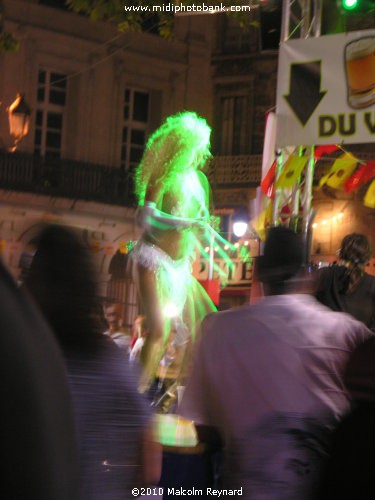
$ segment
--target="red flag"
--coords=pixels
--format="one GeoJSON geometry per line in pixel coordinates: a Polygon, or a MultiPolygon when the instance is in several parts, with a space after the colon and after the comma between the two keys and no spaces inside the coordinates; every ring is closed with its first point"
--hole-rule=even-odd
{"type": "Polygon", "coordinates": [[[314,156],[316,161],[320,159],[324,154],[329,154],[339,149],[340,148],[336,145],[320,145],[322,146],[317,146],[315,149],[314,156]]]}
{"type": "Polygon", "coordinates": [[[261,182],[260,186],[263,192],[267,197],[272,198],[273,198],[274,190],[274,181],[276,172],[277,160],[275,159],[270,168],[266,174],[261,182]]]}
{"type": "Polygon", "coordinates": [[[287,220],[291,217],[289,217],[291,213],[291,209],[290,209],[289,205],[284,205],[281,210],[281,214],[280,217],[282,222],[288,221],[287,220]]]}
{"type": "Polygon", "coordinates": [[[375,175],[375,161],[369,161],[354,172],[354,174],[345,182],[344,187],[345,192],[351,192],[371,180],[375,175]]]}

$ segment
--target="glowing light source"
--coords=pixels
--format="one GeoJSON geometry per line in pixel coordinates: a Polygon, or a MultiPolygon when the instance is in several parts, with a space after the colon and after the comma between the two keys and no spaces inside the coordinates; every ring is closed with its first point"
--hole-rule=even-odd
{"type": "Polygon", "coordinates": [[[236,237],[242,237],[245,233],[247,229],[247,223],[242,221],[238,221],[233,224],[233,232],[236,237]]]}
{"type": "Polygon", "coordinates": [[[237,241],[234,245],[235,248],[238,248],[239,247],[239,243],[237,241]]]}
{"type": "Polygon", "coordinates": [[[167,303],[164,308],[164,315],[167,317],[172,318],[178,316],[179,311],[176,305],[172,303],[167,303]]]}
{"type": "Polygon", "coordinates": [[[323,225],[327,225],[328,223],[332,224],[333,222],[337,223],[338,221],[344,217],[344,213],[341,212],[335,215],[330,218],[321,220],[320,222],[314,222],[316,223],[312,224],[312,228],[316,228],[317,227],[321,224],[323,225]]]}
{"type": "Polygon", "coordinates": [[[342,0],[342,6],[344,10],[355,10],[359,5],[359,1],[357,0],[342,0]]]}
{"type": "Polygon", "coordinates": [[[16,150],[18,143],[28,134],[30,121],[31,110],[25,100],[23,95],[17,94],[15,101],[9,106],[8,110],[8,114],[10,134],[14,139],[14,144],[11,150],[12,151],[16,150]]]}
{"type": "Polygon", "coordinates": [[[209,248],[207,245],[204,250],[205,250],[206,254],[207,253],[209,252],[209,248]]]}

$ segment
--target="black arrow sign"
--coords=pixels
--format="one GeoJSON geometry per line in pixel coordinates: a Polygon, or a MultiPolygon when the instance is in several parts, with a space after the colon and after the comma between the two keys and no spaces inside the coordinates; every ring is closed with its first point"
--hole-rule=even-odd
{"type": "Polygon", "coordinates": [[[321,79],[321,60],[304,63],[294,63],[291,65],[290,82],[290,89],[289,94],[284,96],[293,111],[303,126],[305,126],[322,99],[325,95],[326,91],[320,91],[321,79]]]}

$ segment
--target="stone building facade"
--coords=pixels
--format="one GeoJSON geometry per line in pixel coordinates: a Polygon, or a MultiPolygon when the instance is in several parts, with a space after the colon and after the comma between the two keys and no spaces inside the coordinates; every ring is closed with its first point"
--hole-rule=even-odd
{"type": "Polygon", "coordinates": [[[2,189],[0,199],[0,235],[3,260],[19,278],[22,254],[28,251],[39,224],[51,221],[62,222],[78,227],[83,239],[92,247],[100,275],[101,294],[111,300],[118,289],[121,301],[127,300],[121,287],[109,286],[112,259],[121,246],[137,239],[139,231],[135,223],[135,207],[132,181],[134,169],[142,154],[148,135],[157,128],[166,116],[190,108],[211,121],[211,31],[203,19],[183,20],[176,23],[176,37],[170,42],[148,31],[119,33],[115,24],[93,21],[66,10],[52,7],[53,2],[38,0],[3,0],[4,30],[11,32],[20,43],[19,51],[0,56],[0,93],[2,104],[0,111],[0,180],[2,189]],[[22,93],[32,110],[29,133],[19,145],[15,154],[8,153],[13,139],[9,136],[6,109],[14,100],[17,92],[22,93]]]}
{"type": "MultiPolygon", "coordinates": [[[[3,257],[14,273],[19,274],[19,258],[23,247],[28,245],[37,220],[65,220],[79,227],[95,253],[105,296],[111,259],[121,244],[137,239],[139,230],[134,223],[135,210],[132,195],[132,172],[139,159],[148,136],[166,116],[185,109],[192,109],[206,118],[213,130],[212,142],[214,157],[208,171],[214,194],[214,208],[221,217],[224,236],[232,239],[232,224],[238,215],[249,217],[251,203],[259,186],[266,112],[275,108],[278,50],[263,50],[257,9],[248,14],[248,28],[244,30],[229,16],[222,14],[203,16],[183,16],[175,18],[175,38],[169,42],[150,32],[118,32],[115,25],[92,21],[67,11],[50,7],[40,0],[3,0],[6,30],[11,31],[21,43],[20,51],[0,57],[0,141],[0,178],[2,189],[0,199],[0,225],[3,257]],[[7,148],[11,145],[5,109],[14,100],[16,92],[22,92],[32,109],[30,130],[10,162],[7,148]]],[[[314,197],[317,225],[313,235],[312,251],[325,258],[332,257],[344,233],[360,229],[369,234],[374,243],[373,211],[363,208],[358,194],[342,198],[342,194],[317,192],[314,197]],[[340,225],[332,221],[337,212],[346,214],[340,225]],[[333,223],[318,225],[326,219],[333,223]]],[[[248,299],[252,272],[245,266],[223,294],[230,305],[248,299]]],[[[258,243],[251,240],[253,254],[258,252],[258,243]]],[[[368,145],[367,154],[372,155],[372,146],[368,145]]]]}

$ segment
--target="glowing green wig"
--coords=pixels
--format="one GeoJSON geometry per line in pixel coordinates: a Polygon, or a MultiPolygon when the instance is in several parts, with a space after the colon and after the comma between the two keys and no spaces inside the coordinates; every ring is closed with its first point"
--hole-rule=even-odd
{"type": "Polygon", "coordinates": [[[189,170],[202,168],[210,155],[209,151],[211,130],[206,121],[193,112],[183,112],[167,118],[163,124],[151,135],[147,143],[143,156],[135,174],[135,192],[140,206],[144,205],[147,186],[158,181],[162,181],[165,190],[172,189],[178,175],[189,170]]]}

